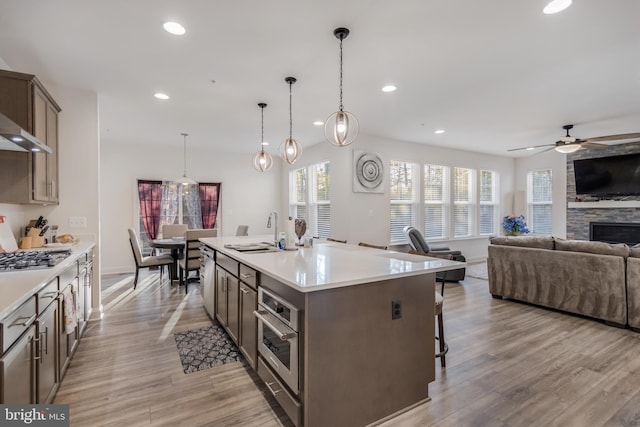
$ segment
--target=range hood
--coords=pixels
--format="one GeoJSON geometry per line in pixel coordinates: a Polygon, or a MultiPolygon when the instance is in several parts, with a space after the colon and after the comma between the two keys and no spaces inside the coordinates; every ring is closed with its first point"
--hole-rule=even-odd
{"type": "Polygon", "coordinates": [[[23,151],[41,152],[52,153],[52,149],[32,135],[27,132],[14,122],[3,114],[0,112],[0,149],[4,150],[23,151]]]}

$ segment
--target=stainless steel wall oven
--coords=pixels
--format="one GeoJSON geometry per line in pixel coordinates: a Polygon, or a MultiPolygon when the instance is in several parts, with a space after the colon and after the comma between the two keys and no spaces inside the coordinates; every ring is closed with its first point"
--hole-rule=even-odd
{"type": "Polygon", "coordinates": [[[275,372],[291,390],[295,395],[299,394],[299,336],[298,332],[299,312],[294,306],[280,297],[262,288],[258,288],[258,309],[254,313],[258,320],[258,351],[275,372]]]}

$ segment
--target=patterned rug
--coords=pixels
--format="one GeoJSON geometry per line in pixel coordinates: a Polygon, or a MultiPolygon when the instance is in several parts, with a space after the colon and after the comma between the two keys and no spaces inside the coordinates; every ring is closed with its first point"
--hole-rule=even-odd
{"type": "Polygon", "coordinates": [[[176,333],[174,335],[178,351],[185,375],[186,374],[199,371],[216,366],[232,362],[243,360],[243,357],[238,349],[220,325],[216,324],[208,327],[176,333]]]}
{"type": "Polygon", "coordinates": [[[487,265],[486,261],[482,262],[483,263],[477,264],[467,265],[466,270],[466,275],[472,277],[480,279],[488,280],[488,276],[487,265]]]}

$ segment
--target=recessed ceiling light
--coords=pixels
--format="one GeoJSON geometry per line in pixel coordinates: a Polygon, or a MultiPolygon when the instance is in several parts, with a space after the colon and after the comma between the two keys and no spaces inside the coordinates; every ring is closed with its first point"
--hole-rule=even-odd
{"type": "Polygon", "coordinates": [[[441,134],[445,133],[445,130],[441,129],[436,130],[434,133],[437,134],[441,134]]]}
{"type": "Polygon", "coordinates": [[[545,14],[552,14],[557,13],[566,9],[572,4],[572,0],[552,0],[544,7],[543,12],[545,14]]]}
{"type": "Polygon", "coordinates": [[[387,85],[380,89],[384,92],[392,92],[396,90],[397,89],[396,86],[392,85],[387,85]]]}
{"type": "Polygon", "coordinates": [[[159,93],[155,93],[154,96],[155,97],[158,99],[164,100],[168,100],[170,97],[167,95],[163,93],[157,92],[159,93]]]}
{"type": "Polygon", "coordinates": [[[163,28],[168,32],[174,35],[183,35],[186,33],[186,29],[180,24],[176,22],[166,22],[163,24],[163,28]]]}
{"type": "Polygon", "coordinates": [[[268,144],[270,143],[265,141],[261,143],[261,145],[266,146],[270,145],[268,144]]]}
{"type": "Polygon", "coordinates": [[[312,123],[316,126],[320,126],[324,125],[324,122],[322,121],[316,121],[312,123]]]}

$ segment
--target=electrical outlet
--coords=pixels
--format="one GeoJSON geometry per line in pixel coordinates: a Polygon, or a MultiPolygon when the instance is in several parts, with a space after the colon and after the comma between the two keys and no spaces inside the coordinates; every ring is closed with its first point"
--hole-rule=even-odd
{"type": "Polygon", "coordinates": [[[392,301],[392,320],[398,319],[402,317],[402,313],[401,302],[398,300],[394,301],[392,301]]]}
{"type": "Polygon", "coordinates": [[[68,224],[69,222],[69,227],[74,228],[86,228],[87,226],[87,218],[85,217],[69,217],[68,224]]]}

